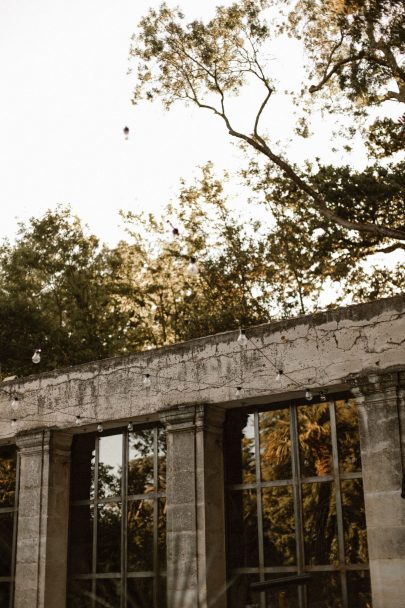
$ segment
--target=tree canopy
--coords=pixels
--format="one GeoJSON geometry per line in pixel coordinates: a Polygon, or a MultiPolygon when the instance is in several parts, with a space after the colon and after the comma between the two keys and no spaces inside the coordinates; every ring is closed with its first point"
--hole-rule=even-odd
{"type": "MultiPolygon", "coordinates": [[[[134,100],[159,98],[167,109],[176,102],[189,103],[213,113],[222,120],[230,135],[266,159],[279,173],[296,187],[301,197],[301,205],[313,210],[330,224],[345,229],[346,234],[359,233],[366,240],[401,243],[405,240],[403,188],[398,196],[395,214],[385,199],[374,200],[371,210],[368,198],[360,205],[352,193],[355,177],[350,169],[338,176],[342,185],[339,202],[327,184],[333,176],[334,167],[298,167],[279,148],[271,136],[272,98],[280,92],[271,72],[271,62],[266,61],[265,45],[278,36],[285,35],[301,39],[306,56],[304,79],[306,86],[294,102],[304,112],[308,112],[315,97],[329,111],[336,115],[342,110],[352,118],[350,130],[362,130],[364,140],[376,156],[389,156],[403,148],[404,130],[402,121],[384,117],[369,123],[376,106],[382,106],[389,100],[404,104],[405,78],[403,64],[405,7],[402,1],[376,0],[330,0],[323,2],[308,0],[277,2],[270,0],[244,0],[240,3],[217,7],[214,17],[206,23],[201,20],[187,22],[180,9],[173,9],[164,4],[157,10],[151,9],[140,23],[131,52],[136,59],[138,68],[134,100]],[[251,131],[241,131],[235,125],[228,108],[228,100],[253,80],[260,84],[263,92],[261,100],[251,110],[251,131]]],[[[399,167],[390,165],[385,169],[394,180],[399,174],[399,167]]],[[[304,125],[303,134],[307,132],[305,121],[304,125]]]]}

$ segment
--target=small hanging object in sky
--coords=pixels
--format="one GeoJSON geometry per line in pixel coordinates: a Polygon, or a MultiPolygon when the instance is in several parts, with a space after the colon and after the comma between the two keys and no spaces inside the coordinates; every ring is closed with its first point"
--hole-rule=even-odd
{"type": "Polygon", "coordinates": [[[199,273],[198,267],[196,261],[197,260],[193,257],[190,257],[188,266],[187,267],[187,273],[192,276],[197,276],[199,273]]]}
{"type": "Polygon", "coordinates": [[[126,125],[123,130],[124,136],[126,141],[127,140],[129,139],[129,129],[126,125]]]}
{"type": "Polygon", "coordinates": [[[179,236],[179,229],[175,226],[172,223],[168,218],[167,222],[170,226],[171,227],[173,236],[179,236]]]}

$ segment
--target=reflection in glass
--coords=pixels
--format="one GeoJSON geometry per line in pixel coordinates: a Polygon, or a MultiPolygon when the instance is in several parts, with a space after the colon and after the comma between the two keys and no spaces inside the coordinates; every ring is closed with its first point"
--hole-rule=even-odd
{"type": "Polygon", "coordinates": [[[235,491],[231,493],[229,501],[229,523],[228,530],[229,546],[228,557],[231,568],[244,567],[249,566],[258,567],[258,536],[257,503],[256,490],[246,490],[244,491],[235,491]]]}
{"type": "Polygon", "coordinates": [[[345,547],[346,563],[352,564],[359,563],[367,563],[368,559],[367,538],[364,502],[362,480],[358,479],[341,481],[342,503],[344,529],[345,547]]]}
{"type": "Polygon", "coordinates": [[[97,539],[97,572],[120,572],[121,568],[121,561],[120,557],[121,545],[121,506],[116,503],[98,504],[97,539]]]}
{"type": "Polygon", "coordinates": [[[360,441],[358,415],[358,410],[355,400],[347,400],[345,401],[336,401],[336,407],[337,438],[340,469],[345,472],[361,471],[360,441]]]}
{"type": "Polygon", "coordinates": [[[120,605],[122,584],[120,579],[98,579],[96,583],[96,606],[101,608],[118,608],[120,605]]]}
{"type": "Polygon", "coordinates": [[[95,439],[94,434],[82,434],[74,437],[72,448],[72,462],[71,467],[75,474],[71,476],[71,501],[84,500],[89,500],[94,498],[94,476],[95,454],[95,439]]]}
{"type": "Polygon", "coordinates": [[[89,505],[82,505],[80,506],[72,506],[70,514],[70,571],[75,574],[82,574],[91,573],[92,569],[93,524],[93,507],[89,505]]]}
{"type": "Polygon", "coordinates": [[[153,546],[154,512],[154,500],[136,500],[134,501],[128,501],[127,538],[128,564],[128,571],[132,572],[147,571],[153,570],[153,546]]]}
{"type": "Polygon", "coordinates": [[[6,577],[11,576],[12,554],[13,529],[14,513],[0,513],[0,577],[6,577]]]}
{"type": "Polygon", "coordinates": [[[327,403],[317,404],[318,405],[302,406],[298,407],[298,427],[300,454],[301,472],[302,477],[311,477],[327,475],[331,473],[332,469],[332,458],[331,435],[329,412],[329,408],[327,403]]]}
{"type": "Polygon", "coordinates": [[[67,601],[67,608],[92,608],[92,582],[89,580],[75,580],[70,583],[68,588],[67,601]]]}
{"type": "Polygon", "coordinates": [[[158,553],[159,569],[160,571],[165,568],[166,562],[166,499],[159,499],[158,504],[158,553]]]}
{"type": "MultiPolygon", "coordinates": [[[[270,589],[266,591],[267,606],[277,608],[299,608],[298,589],[296,585],[292,586],[280,587],[276,589],[270,589]]],[[[266,580],[276,578],[278,579],[284,576],[290,576],[297,573],[289,573],[286,575],[282,575],[278,574],[266,575],[266,580]]]]}
{"type": "Polygon", "coordinates": [[[251,483],[255,481],[256,474],[255,473],[255,448],[254,425],[254,414],[249,414],[246,418],[246,423],[242,432],[242,443],[241,447],[242,453],[242,479],[243,483],[251,483]]]}
{"type": "Polygon", "coordinates": [[[295,524],[293,494],[291,486],[284,487],[262,488],[263,527],[264,557],[265,562],[265,566],[281,566],[294,565],[296,561],[295,524]]]}
{"type": "Polygon", "coordinates": [[[261,471],[262,481],[269,481],[285,479],[291,479],[292,475],[291,462],[291,447],[290,430],[289,409],[270,411],[259,414],[260,457],[261,471]]]}
{"type": "Polygon", "coordinates": [[[302,484],[303,525],[304,530],[305,564],[311,565],[338,564],[338,546],[336,512],[336,502],[335,489],[333,484],[329,482],[302,484]]]}
{"type": "MultiPolygon", "coordinates": [[[[127,578],[127,608],[149,608],[153,606],[153,578],[127,578]]],[[[160,602],[158,607],[160,608],[160,602]]]]}
{"type": "Polygon", "coordinates": [[[121,496],[122,460],[122,434],[106,436],[100,437],[99,442],[98,484],[98,498],[104,498],[112,496],[121,496]]]}
{"type": "Polygon", "coordinates": [[[354,571],[352,572],[348,572],[347,576],[348,588],[348,598],[349,596],[348,608],[371,608],[372,604],[371,599],[371,593],[370,576],[368,571],[354,571]]]}
{"type": "Polygon", "coordinates": [[[259,577],[255,575],[240,575],[234,575],[229,582],[229,606],[232,608],[260,608],[260,596],[259,592],[251,590],[250,585],[253,582],[259,582],[259,577]]]}
{"type": "Polygon", "coordinates": [[[5,507],[13,507],[15,499],[16,471],[16,448],[9,446],[0,447],[0,508],[5,507]]]}
{"type": "Polygon", "coordinates": [[[133,495],[146,494],[154,491],[154,429],[146,429],[148,430],[139,431],[129,434],[129,450],[128,473],[128,495],[133,495]]]}
{"type": "Polygon", "coordinates": [[[338,573],[329,573],[324,572],[320,573],[312,573],[312,579],[308,585],[308,605],[312,608],[343,608],[343,605],[341,597],[340,577],[338,573]]]}
{"type": "Polygon", "coordinates": [[[0,606],[3,607],[7,607],[9,606],[10,598],[10,583],[4,582],[0,582],[0,606]]]}

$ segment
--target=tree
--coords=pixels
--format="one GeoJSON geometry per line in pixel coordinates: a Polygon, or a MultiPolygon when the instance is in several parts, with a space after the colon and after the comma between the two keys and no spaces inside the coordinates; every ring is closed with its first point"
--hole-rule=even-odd
{"type": "MultiPolygon", "coordinates": [[[[367,204],[359,208],[353,202],[350,190],[352,175],[346,176],[347,188],[342,194],[343,204],[337,205],[329,189],[321,181],[322,171],[315,175],[311,167],[299,168],[276,150],[276,146],[261,128],[260,124],[277,89],[259,52],[271,38],[286,31],[291,35],[301,35],[308,54],[308,75],[317,80],[307,88],[310,95],[330,95],[331,86],[337,85],[340,99],[344,98],[349,103],[354,119],[366,112],[365,107],[391,98],[402,104],[405,81],[401,60],[405,45],[401,31],[404,22],[405,10],[403,3],[386,0],[345,0],[284,2],[289,20],[269,25],[264,19],[266,8],[280,6],[280,2],[261,0],[244,0],[240,3],[217,8],[215,15],[207,24],[198,19],[185,25],[182,11],[163,5],[157,10],[152,10],[142,19],[131,53],[138,61],[138,78],[133,100],[160,98],[166,108],[177,102],[190,103],[213,113],[223,121],[230,135],[262,155],[297,189],[304,199],[303,205],[307,205],[330,224],[345,229],[348,239],[351,230],[375,241],[392,244],[393,239],[402,243],[405,239],[403,193],[399,203],[400,213],[393,218],[384,200],[379,202],[378,213],[369,213],[367,204]],[[228,97],[237,94],[247,82],[253,79],[263,87],[263,99],[252,112],[252,133],[242,132],[235,127],[227,108],[228,97]],[[361,112],[355,109],[361,96],[363,108],[361,112]],[[393,83],[399,91],[391,90],[393,83]]],[[[399,147],[398,131],[403,135],[403,124],[394,125],[383,120],[372,127],[369,140],[393,151],[399,147]]],[[[325,167],[324,172],[334,173],[332,169],[325,167]]],[[[333,100],[329,107],[335,111],[333,100]]]]}
{"type": "MultiPolygon", "coordinates": [[[[54,212],[49,211],[41,219],[32,218],[28,225],[21,225],[15,245],[5,243],[0,251],[0,357],[3,375],[33,373],[31,358],[33,349],[43,348],[42,370],[85,362],[121,352],[125,337],[123,333],[128,316],[121,304],[122,297],[135,287],[129,285],[122,270],[123,260],[118,250],[111,250],[100,246],[97,237],[86,235],[79,220],[71,216],[69,209],[61,208],[54,212]]],[[[135,344],[137,337],[132,335],[132,339],[135,344]]]]}

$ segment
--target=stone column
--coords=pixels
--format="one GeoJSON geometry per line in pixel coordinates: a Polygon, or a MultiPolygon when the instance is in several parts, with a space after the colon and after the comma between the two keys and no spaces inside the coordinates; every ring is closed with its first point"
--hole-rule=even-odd
{"type": "Polygon", "coordinates": [[[399,402],[399,383],[400,377],[398,373],[373,374],[365,378],[359,378],[353,391],[358,401],[363,477],[371,579],[373,600],[373,608],[400,608],[404,607],[405,589],[405,500],[401,496],[401,487],[404,462],[401,432],[400,408],[405,406],[399,402]]]}
{"type": "Polygon", "coordinates": [[[15,608],[63,608],[66,602],[67,542],[69,503],[70,447],[72,438],[70,434],[45,430],[21,434],[17,438],[17,443],[20,453],[20,468],[17,545],[16,560],[15,608]]]}
{"type": "Polygon", "coordinates": [[[224,411],[214,406],[195,405],[165,412],[160,416],[167,429],[167,583],[169,608],[226,608],[226,601],[225,524],[224,505],[224,479],[222,433],[224,411]]]}

